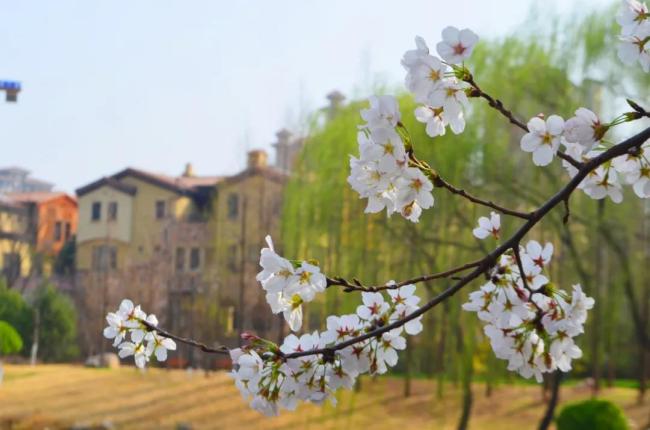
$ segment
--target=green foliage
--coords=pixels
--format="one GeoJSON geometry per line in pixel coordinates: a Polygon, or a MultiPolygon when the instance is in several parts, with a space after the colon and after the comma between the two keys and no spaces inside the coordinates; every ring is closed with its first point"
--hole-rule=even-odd
{"type": "Polygon", "coordinates": [[[0,320],[0,357],[8,355],[19,352],[23,348],[23,343],[21,338],[19,334],[14,327],[12,327],[9,323],[0,320]]]}
{"type": "MultiPolygon", "coordinates": [[[[434,190],[435,207],[424,212],[418,225],[394,215],[388,220],[384,214],[364,214],[366,200],[360,200],[347,183],[349,154],[357,154],[357,126],[362,123],[359,112],[368,102],[353,101],[329,118],[323,113],[316,116],[286,193],[282,222],[282,253],[289,258],[316,258],[329,276],[357,277],[369,285],[442,270],[482,256],[492,244],[475,240],[470,232],[478,217],[490,212],[440,190],[434,190]]],[[[650,104],[647,91],[650,75],[639,73],[640,67],[625,67],[625,74],[615,52],[616,30],[612,12],[607,10],[564,20],[539,15],[539,25],[529,25],[515,34],[497,41],[481,40],[468,65],[481,88],[499,99],[523,121],[541,112],[569,118],[579,106],[587,106],[609,121],[621,111],[620,94],[630,95],[646,106],[650,104]]],[[[597,331],[587,326],[587,335],[578,339],[585,352],[583,361],[575,361],[575,368],[585,373],[592,355],[589,336],[598,336],[598,349],[621,352],[610,358],[615,361],[617,370],[628,376],[634,375],[636,349],[630,319],[622,317],[629,313],[630,302],[622,287],[625,281],[619,258],[610,247],[604,278],[596,279],[596,251],[607,244],[597,233],[599,227],[610,230],[623,249],[631,249],[626,259],[633,271],[643,267],[644,252],[638,238],[642,232],[642,222],[628,222],[640,219],[644,204],[628,190],[622,206],[605,202],[605,224],[597,225],[597,203],[578,192],[571,198],[570,236],[562,220],[564,209],[556,209],[531,232],[530,238],[554,243],[556,251],[550,276],[569,291],[571,284],[581,283],[586,292],[593,295],[596,284],[607,296],[590,315],[590,325],[598,312],[608,316],[597,331]]],[[[417,157],[428,162],[444,179],[479,196],[515,209],[530,210],[549,198],[568,178],[559,161],[544,169],[533,166],[529,155],[518,150],[522,133],[482,100],[472,100],[465,131],[455,136],[449,129],[446,135],[430,139],[412,114],[416,105],[409,94],[399,95],[403,122],[410,133],[417,157]]],[[[412,342],[417,350],[411,372],[444,373],[459,381],[463,374],[464,351],[488,352],[476,368],[491,379],[505,374],[502,360],[495,360],[478,324],[467,330],[469,339],[481,345],[459,345],[458,327],[468,328],[459,308],[471,286],[424,316],[425,334],[412,342]]],[[[319,328],[327,314],[353,312],[360,298],[329,287],[321,304],[311,303],[305,310],[311,328],[319,328]]],[[[418,286],[419,295],[432,297],[454,281],[441,280],[418,286]]],[[[507,238],[520,224],[520,220],[502,216],[502,235],[507,238]]],[[[624,135],[617,130],[609,136],[614,143],[624,135]]]]}
{"type": "Polygon", "coordinates": [[[49,362],[63,361],[73,359],[78,356],[76,321],[77,315],[73,304],[69,298],[58,291],[52,285],[45,285],[40,287],[36,293],[34,301],[34,310],[37,315],[39,339],[39,358],[49,362]]]}
{"type": "Polygon", "coordinates": [[[585,429],[594,430],[626,430],[629,428],[622,410],[612,402],[604,400],[587,400],[582,402],[577,403],[566,406],[562,409],[557,419],[557,426],[558,430],[581,430],[585,429]]]}
{"type": "MultiPolygon", "coordinates": [[[[4,321],[15,329],[24,343],[21,342],[22,347],[27,348],[31,344],[31,340],[33,327],[33,314],[30,306],[26,303],[21,294],[16,291],[8,289],[4,283],[0,283],[0,320],[4,321]]],[[[24,348],[23,353],[28,352],[24,348]]]]}

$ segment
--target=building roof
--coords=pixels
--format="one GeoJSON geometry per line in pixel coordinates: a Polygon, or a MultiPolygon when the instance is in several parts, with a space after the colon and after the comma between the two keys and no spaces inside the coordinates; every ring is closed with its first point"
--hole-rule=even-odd
{"type": "Polygon", "coordinates": [[[7,212],[18,213],[23,213],[27,211],[27,207],[21,203],[13,200],[6,195],[0,194],[0,210],[7,212]]]}
{"type": "Polygon", "coordinates": [[[17,202],[41,203],[57,198],[62,197],[66,197],[74,201],[77,201],[74,197],[67,194],[63,192],[43,191],[38,191],[34,192],[12,193],[7,193],[7,197],[11,200],[17,202]]]}
{"type": "Polygon", "coordinates": [[[129,195],[135,195],[137,191],[137,187],[127,184],[123,183],[113,177],[104,177],[87,185],[79,188],[76,191],[77,196],[82,196],[95,190],[102,187],[106,186],[129,195]]]}
{"type": "Polygon", "coordinates": [[[222,177],[214,176],[186,176],[174,177],[162,174],[156,174],[133,168],[127,168],[111,177],[119,180],[125,177],[133,177],[156,186],[181,194],[191,194],[200,187],[206,187],[215,185],[222,180],[222,177]]]}
{"type": "Polygon", "coordinates": [[[131,195],[135,195],[137,191],[137,187],[125,183],[120,180],[126,177],[132,177],[161,188],[184,195],[193,195],[215,185],[224,179],[223,177],[215,176],[184,176],[176,177],[148,172],[142,170],[129,167],[113,175],[101,179],[76,190],[77,195],[81,196],[103,186],[108,186],[131,195]]]}
{"type": "Polygon", "coordinates": [[[287,181],[289,177],[289,174],[276,168],[269,166],[265,166],[263,167],[257,167],[249,168],[235,175],[225,178],[223,182],[229,184],[238,182],[254,176],[261,176],[274,182],[283,183],[287,181]]]}

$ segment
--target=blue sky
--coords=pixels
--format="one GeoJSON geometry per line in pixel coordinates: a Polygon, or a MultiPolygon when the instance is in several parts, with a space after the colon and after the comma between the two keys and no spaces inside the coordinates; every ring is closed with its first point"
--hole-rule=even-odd
{"type": "Polygon", "coordinates": [[[611,3],[606,0],[588,2],[503,0],[410,1],[368,0],[289,1],[151,0],[98,0],[17,1],[0,0],[0,78],[21,80],[24,88],[17,105],[0,102],[0,166],[17,165],[30,169],[36,177],[56,183],[58,188],[69,192],[97,178],[129,166],[178,175],[186,162],[192,162],[198,174],[227,174],[236,172],[245,165],[245,150],[269,147],[280,127],[298,128],[304,115],[326,103],[324,96],[334,88],[354,97],[366,97],[374,81],[399,84],[404,77],[399,61],[404,50],[410,49],[415,34],[420,34],[433,46],[444,26],[470,27],[483,38],[498,37],[518,28],[528,17],[533,6],[567,13],[580,3],[590,8],[611,3]]]}

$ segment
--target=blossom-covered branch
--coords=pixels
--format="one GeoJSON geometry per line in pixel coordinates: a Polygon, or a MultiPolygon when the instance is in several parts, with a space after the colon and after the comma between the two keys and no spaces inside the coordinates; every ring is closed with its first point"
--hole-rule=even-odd
{"type": "MultiPolygon", "coordinates": [[[[479,240],[496,240],[495,248],[482,258],[445,271],[378,286],[365,286],[359,279],[327,278],[315,260],[291,260],[277,254],[269,236],[260,256],[261,271],[257,276],[273,313],[282,313],[292,332],[302,329],[302,307],[331,286],[341,286],[345,292],[359,291],[362,302],[353,314],[326,317],[326,330],[299,335],[289,334],[280,345],[247,332],[244,346],[228,351],[225,347],[211,348],[199,342],[174,335],[157,327],[155,316],[146,314],[126,300],[117,312],[106,316],[109,324],[104,333],[120,350],[121,358],[132,354],[140,368],[154,355],[161,362],[177,340],[210,353],[231,353],[234,382],[251,407],[268,415],[277,415],[279,408],[294,410],[299,400],[317,403],[336,400],[332,394],[339,388],[351,388],[359,374],[382,374],[398,362],[398,351],[406,348],[406,336],[422,332],[421,316],[484,274],[487,281],[471,294],[462,309],[478,314],[496,357],[508,361],[508,369],[541,381],[542,374],[559,370],[567,373],[582,352],[573,339],[583,332],[588,313],[595,301],[584,294],[580,285],[574,285],[570,294],[552,282],[547,269],[553,254],[553,245],[530,240],[523,246],[523,238],[556,207],[563,202],[568,217],[570,196],[577,188],[593,199],[609,198],[616,203],[623,201],[622,184],[629,184],[639,198],[650,198],[650,127],[614,146],[604,138],[611,128],[626,122],[649,117],[648,111],[629,99],[633,112],[626,112],[606,124],[588,108],[580,107],[568,121],[556,114],[535,116],[524,124],[498,99],[482,91],[465,65],[479,39],[470,29],[445,28],[436,49],[439,57],[431,54],[424,39],[416,37],[416,48],[405,53],[401,63],[407,71],[405,84],[419,106],[413,113],[431,138],[445,134],[448,126],[456,135],[464,131],[468,96],[482,98],[525,133],[520,139],[521,150],[532,155],[532,163],[543,168],[559,157],[570,178],[563,188],[532,212],[513,210],[475,196],[446,182],[426,161],[418,159],[408,131],[403,124],[397,99],[386,95],[370,97],[370,107],[360,112],[364,122],[358,133],[359,156],[350,158],[349,184],[367,203],[365,212],[395,214],[417,223],[423,210],[434,207],[433,189],[437,187],[495,211],[480,217],[472,233],[479,240]],[[420,306],[415,284],[441,278],[452,278],[455,283],[420,306]],[[507,240],[501,242],[501,219],[499,213],[525,221],[507,240]]],[[[645,72],[650,71],[650,16],[646,6],[635,0],[625,0],[617,20],[622,28],[619,58],[630,64],[638,61],[645,72]]]]}
{"type": "Polygon", "coordinates": [[[178,336],[168,331],[156,326],[145,320],[139,321],[151,332],[155,332],[162,337],[171,339],[177,342],[185,344],[197,348],[202,351],[207,353],[222,354],[229,354],[229,349],[225,346],[222,345],[214,347],[209,346],[203,343],[190,338],[178,336]]]}
{"type": "Polygon", "coordinates": [[[283,356],[284,359],[301,357],[316,354],[330,355],[334,352],[371,338],[376,337],[399,327],[420,316],[457,292],[470,282],[486,272],[495,265],[498,259],[510,249],[518,245],[527,233],[549,212],[571,194],[594,169],[618,156],[625,155],[639,147],[650,138],[650,126],[636,135],[613,147],[587,162],[567,184],[533,213],[530,220],[525,223],[506,241],[482,259],[474,270],[462,278],[455,284],[438,295],[412,313],[392,323],[330,347],[298,352],[283,356]]]}
{"type": "MultiPolygon", "coordinates": [[[[469,72],[463,75],[463,80],[469,84],[472,88],[472,90],[468,92],[471,97],[480,97],[487,100],[489,106],[493,108],[499,112],[509,120],[509,122],[515,125],[524,131],[528,133],[529,129],[526,124],[515,117],[513,113],[504,106],[501,100],[493,97],[481,89],[475,81],[473,75],[469,72]]],[[[581,168],[581,163],[569,155],[558,149],[557,156],[566,161],[576,168],[581,168]]]]}

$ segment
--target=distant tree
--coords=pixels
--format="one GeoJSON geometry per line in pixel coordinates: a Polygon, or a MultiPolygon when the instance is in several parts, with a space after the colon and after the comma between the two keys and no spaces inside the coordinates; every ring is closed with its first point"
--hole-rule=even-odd
{"type": "Polygon", "coordinates": [[[20,335],[14,327],[5,321],[0,321],[0,357],[5,356],[19,352],[22,349],[23,345],[22,339],[20,335]]]}
{"type": "MultiPolygon", "coordinates": [[[[0,280],[0,320],[5,322],[16,330],[26,345],[30,345],[33,326],[32,311],[29,306],[19,292],[7,288],[5,283],[0,280]]],[[[21,348],[24,346],[21,341],[21,348]]]]}
{"type": "Polygon", "coordinates": [[[33,312],[38,325],[36,330],[39,356],[45,362],[55,362],[73,359],[78,356],[77,333],[76,323],[77,319],[77,313],[70,299],[58,291],[52,285],[46,284],[38,288],[33,301],[33,312]]]}
{"type": "Polygon", "coordinates": [[[19,352],[23,346],[21,337],[15,329],[11,325],[4,321],[0,321],[0,383],[2,383],[4,373],[1,358],[4,356],[19,352]]]}

